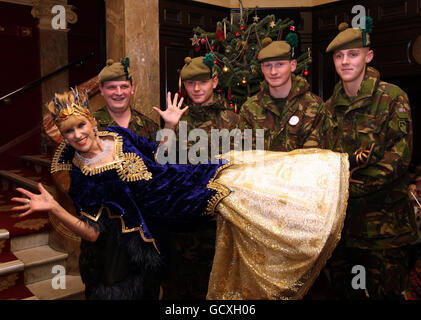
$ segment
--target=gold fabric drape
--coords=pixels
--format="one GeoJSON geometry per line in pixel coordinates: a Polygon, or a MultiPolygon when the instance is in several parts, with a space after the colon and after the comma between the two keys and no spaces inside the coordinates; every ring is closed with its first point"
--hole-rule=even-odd
{"type": "Polygon", "coordinates": [[[241,153],[233,151],[229,155],[232,165],[222,170],[214,182],[229,188],[232,192],[218,204],[216,248],[209,284],[207,299],[301,299],[317,277],[339,240],[345,216],[348,197],[349,163],[347,155],[319,149],[302,149],[289,152],[252,151],[241,153]]]}

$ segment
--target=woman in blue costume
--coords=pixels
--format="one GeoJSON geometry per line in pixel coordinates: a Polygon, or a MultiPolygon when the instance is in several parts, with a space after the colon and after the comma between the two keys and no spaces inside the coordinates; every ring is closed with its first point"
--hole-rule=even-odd
{"type": "MultiPolygon", "coordinates": [[[[109,127],[107,131],[97,132],[89,106],[87,94],[72,91],[55,97],[49,108],[58,127],[65,140],[58,148],[52,162],[51,173],[68,173],[70,177],[69,193],[79,217],[68,212],[39,184],[40,195],[18,188],[24,196],[11,199],[20,203],[14,210],[24,210],[21,217],[37,211],[47,211],[59,219],[63,224],[82,238],[80,264],[80,272],[86,287],[87,299],[158,299],[160,276],[164,263],[159,241],[163,230],[198,223],[211,218],[216,209],[218,227],[215,256],[208,292],[208,299],[288,299],[301,298],[312,284],[338,241],[346,207],[348,174],[347,157],[325,150],[314,149],[293,153],[241,153],[241,159],[220,160],[218,164],[179,165],[175,164],[160,165],[156,161],[157,145],[121,127],[109,127]],[[308,199],[303,199],[308,192],[308,199]]],[[[164,119],[166,128],[173,129],[187,108],[181,110],[182,99],[178,102],[177,95],[172,102],[169,94],[167,110],[163,111],[156,109],[164,119]]]]}

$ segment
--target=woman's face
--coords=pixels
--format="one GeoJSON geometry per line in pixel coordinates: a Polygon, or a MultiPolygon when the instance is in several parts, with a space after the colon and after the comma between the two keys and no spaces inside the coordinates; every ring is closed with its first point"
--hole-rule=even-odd
{"type": "Polygon", "coordinates": [[[73,148],[80,152],[85,153],[90,151],[96,143],[96,138],[94,130],[94,126],[89,119],[82,116],[71,116],[66,120],[60,123],[59,128],[62,135],[68,142],[73,148]]]}

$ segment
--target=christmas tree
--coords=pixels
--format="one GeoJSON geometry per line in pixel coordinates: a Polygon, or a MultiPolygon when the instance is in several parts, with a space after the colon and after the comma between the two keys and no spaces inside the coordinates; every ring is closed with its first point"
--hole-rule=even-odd
{"type": "MultiPolygon", "coordinates": [[[[239,25],[225,18],[217,23],[215,32],[208,32],[199,27],[193,29],[194,34],[191,40],[196,52],[202,54],[211,53],[214,58],[214,64],[219,80],[217,91],[227,98],[235,112],[239,112],[239,108],[247,98],[257,93],[260,89],[260,84],[264,79],[257,57],[258,52],[262,47],[262,40],[269,37],[274,41],[281,40],[287,41],[293,49],[293,53],[298,53],[298,35],[295,31],[294,21],[288,18],[275,20],[275,15],[269,15],[261,19],[257,16],[257,7],[253,10],[241,10],[239,25]],[[254,11],[254,18],[250,18],[254,11]],[[249,18],[252,23],[248,24],[249,18]]],[[[292,56],[299,62],[295,74],[308,75],[307,67],[311,62],[311,52],[309,50],[298,57],[292,56]]]]}

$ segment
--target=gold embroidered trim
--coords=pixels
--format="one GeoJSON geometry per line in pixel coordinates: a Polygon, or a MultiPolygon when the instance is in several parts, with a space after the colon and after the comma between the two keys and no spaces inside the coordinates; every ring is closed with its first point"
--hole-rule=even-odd
{"type": "Polygon", "coordinates": [[[101,207],[98,212],[98,213],[95,217],[81,210],[81,214],[86,217],[96,222],[98,222],[99,219],[102,214],[104,208],[107,210],[108,216],[110,219],[114,219],[118,218],[120,219],[121,227],[121,232],[124,233],[128,233],[138,231],[143,241],[148,242],[152,242],[155,248],[160,255],[160,252],[155,242],[154,238],[149,239],[145,238],[143,231],[143,230],[140,226],[129,229],[125,226],[125,224],[124,219],[120,216],[111,214],[111,210],[108,207],[101,207]]]}
{"type": "Polygon", "coordinates": [[[220,172],[221,171],[226,168],[232,165],[233,164],[225,164],[218,168],[213,177],[209,182],[207,185],[207,188],[212,189],[217,191],[217,192],[212,198],[208,200],[208,204],[206,210],[206,214],[210,215],[214,215],[215,213],[215,209],[218,204],[220,201],[231,193],[231,190],[223,185],[216,182],[215,181],[216,178],[220,172]]]}
{"type": "MultiPolygon", "coordinates": [[[[123,153],[123,138],[115,132],[103,131],[98,132],[98,136],[112,136],[115,142],[114,146],[115,160],[109,163],[93,168],[91,168],[75,155],[72,160],[73,164],[80,169],[83,174],[87,176],[95,175],[109,170],[116,169],[119,176],[123,181],[130,181],[130,182],[142,180],[148,180],[152,179],[152,175],[148,170],[142,159],[134,153],[123,153]]],[[[51,169],[51,173],[62,170],[71,170],[72,164],[57,164],[60,156],[66,146],[66,142],[62,142],[58,148],[54,156],[51,169]]]]}
{"type": "Polygon", "coordinates": [[[133,153],[126,153],[120,165],[117,169],[117,172],[121,180],[126,181],[151,180],[152,174],[148,171],[146,166],[143,161],[140,157],[133,153]]]}
{"type": "Polygon", "coordinates": [[[67,144],[63,141],[64,142],[61,142],[56,151],[53,157],[52,163],[51,164],[51,168],[50,172],[53,173],[59,171],[63,171],[65,170],[70,171],[72,167],[72,165],[71,163],[63,164],[59,164],[58,162],[63,151],[67,144]]]}

